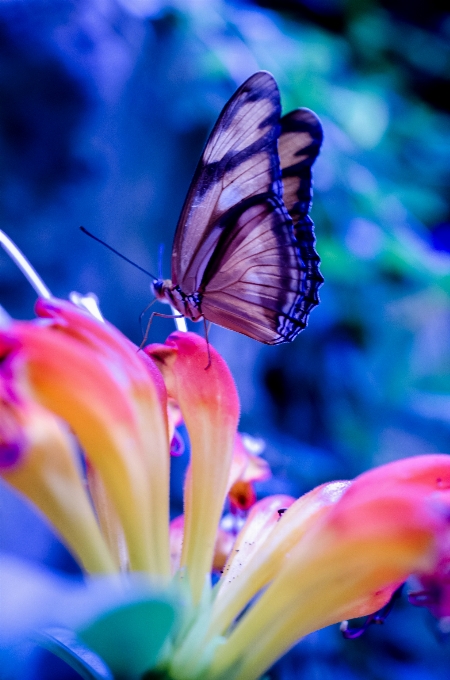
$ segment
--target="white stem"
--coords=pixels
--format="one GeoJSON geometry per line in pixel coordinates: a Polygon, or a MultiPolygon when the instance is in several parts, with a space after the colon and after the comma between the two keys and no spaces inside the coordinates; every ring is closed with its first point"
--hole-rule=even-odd
{"type": "MultiPolygon", "coordinates": [[[[0,229],[0,244],[6,252],[15,263],[29,282],[39,296],[46,299],[52,298],[52,294],[30,263],[13,241],[0,229]]],[[[76,304],[84,308],[100,321],[104,321],[98,306],[98,302],[95,297],[91,293],[87,296],[82,296],[76,293],[71,293],[71,300],[76,304]]],[[[187,326],[184,318],[178,316],[178,312],[172,308],[175,317],[174,319],[177,330],[187,333],[187,326]]]]}
{"type": "Polygon", "coordinates": [[[10,238],[0,229],[0,244],[10,257],[15,263],[27,279],[38,295],[43,298],[50,299],[52,296],[50,291],[26,258],[23,254],[10,238]]]}
{"type": "Polygon", "coordinates": [[[186,321],[184,317],[179,317],[179,313],[176,309],[171,306],[172,313],[174,314],[174,320],[177,330],[182,332],[186,332],[188,331],[186,321]]]}

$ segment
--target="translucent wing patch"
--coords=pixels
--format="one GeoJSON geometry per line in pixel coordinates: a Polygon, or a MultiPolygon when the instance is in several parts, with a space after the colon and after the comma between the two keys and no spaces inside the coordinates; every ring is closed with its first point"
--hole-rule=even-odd
{"type": "Polygon", "coordinates": [[[307,216],[311,207],[312,197],[312,177],[311,168],[319,153],[323,138],[322,126],[316,114],[305,108],[299,108],[281,118],[281,131],[278,146],[282,175],[284,193],[283,198],[285,205],[295,224],[307,216]]]}
{"type": "Polygon", "coordinates": [[[266,72],[258,72],[242,85],[224,108],[210,136],[195,174],[177,227],[172,254],[172,279],[188,296],[199,289],[208,262],[221,236],[224,222],[223,217],[237,205],[257,195],[282,194],[277,145],[280,130],[279,123],[281,108],[278,88],[272,76],[266,72]]]}

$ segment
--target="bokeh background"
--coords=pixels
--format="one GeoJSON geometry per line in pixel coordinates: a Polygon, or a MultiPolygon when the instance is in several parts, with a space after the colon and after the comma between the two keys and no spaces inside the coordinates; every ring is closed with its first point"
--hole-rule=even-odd
{"type": "MultiPolygon", "coordinates": [[[[308,329],[291,345],[268,348],[237,334],[213,326],[210,339],[226,359],[236,379],[242,403],[241,430],[264,439],[274,478],[258,486],[259,495],[282,492],[298,495],[324,480],[351,477],[374,465],[422,452],[450,452],[450,17],[438,0],[262,0],[248,3],[211,0],[4,0],[0,1],[0,225],[25,252],[54,294],[66,298],[71,290],[97,293],[104,315],[137,343],[142,339],[138,317],[150,300],[149,279],[80,233],[82,224],[148,270],[170,276],[171,243],[180,210],[206,137],[223,105],[242,81],[259,68],[271,71],[279,83],[285,112],[302,105],[314,109],[322,119],[326,139],[315,172],[313,216],[324,278],[319,308],[313,311],[308,329]]],[[[343,640],[337,626],[309,636],[271,670],[270,679],[347,680],[449,680],[450,643],[427,614],[401,601],[383,626],[372,627],[358,641],[343,640]]],[[[78,568],[47,528],[2,485],[0,489],[0,548],[70,573],[78,568]]],[[[8,257],[0,251],[0,302],[13,317],[32,318],[35,295],[8,257]]],[[[77,677],[45,656],[36,674],[39,680],[77,677]]],[[[171,321],[157,320],[151,328],[151,341],[161,341],[174,329],[171,321]]]]}

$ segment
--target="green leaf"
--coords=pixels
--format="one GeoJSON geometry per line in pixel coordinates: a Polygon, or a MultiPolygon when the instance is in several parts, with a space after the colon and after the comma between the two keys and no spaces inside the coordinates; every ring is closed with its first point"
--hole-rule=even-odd
{"type": "Polygon", "coordinates": [[[171,631],[175,620],[175,608],[169,601],[160,598],[140,600],[128,603],[104,614],[88,625],[78,631],[79,636],[89,648],[95,651],[109,666],[115,675],[129,679],[139,678],[143,673],[153,667],[163,646],[171,631]]]}
{"type": "Polygon", "coordinates": [[[85,680],[113,680],[112,673],[98,656],[79,642],[76,635],[72,631],[61,628],[51,628],[39,635],[39,643],[49,651],[60,658],[71,667],[85,680]]]}

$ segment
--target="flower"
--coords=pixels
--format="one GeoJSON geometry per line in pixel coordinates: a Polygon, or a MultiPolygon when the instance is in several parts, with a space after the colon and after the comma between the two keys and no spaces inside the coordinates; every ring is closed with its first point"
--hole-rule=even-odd
{"type": "Polygon", "coordinates": [[[164,345],[150,345],[145,352],[157,362],[164,377],[169,396],[177,401],[190,436],[191,450],[191,462],[185,484],[185,518],[181,567],[186,568],[191,585],[194,602],[199,602],[206,580],[211,570],[217,530],[225,499],[239,416],[239,402],[233,379],[224,361],[212,346],[208,352],[205,341],[195,334],[177,332],[172,334],[164,345]],[[209,365],[207,371],[205,360],[209,365]]]}
{"type": "MultiPolygon", "coordinates": [[[[255,680],[300,637],[335,622],[372,613],[386,605],[400,584],[414,574],[418,589],[414,597],[440,617],[448,617],[450,455],[419,456],[382,466],[356,478],[323,484],[298,499],[277,494],[255,501],[251,482],[269,474],[268,467],[244,448],[238,432],[239,400],[231,373],[217,351],[194,333],[174,332],[164,344],[150,345],[140,352],[118,331],[71,304],[51,298],[37,303],[38,321],[13,323],[0,333],[0,475],[45,514],[85,570],[85,583],[77,590],[84,607],[75,606],[74,586],[44,579],[46,599],[39,616],[27,614],[27,624],[15,628],[18,641],[40,632],[40,642],[78,668],[89,668],[93,652],[100,656],[116,677],[140,678],[153,669],[170,680],[255,680]],[[190,438],[191,458],[184,489],[184,515],[172,521],[169,533],[169,443],[179,419],[179,408],[190,438]],[[226,496],[235,489],[234,506],[247,513],[240,532],[230,532],[220,525],[226,496]],[[212,569],[224,571],[212,590],[212,569]],[[77,645],[71,643],[70,630],[78,635],[77,645]],[[47,606],[57,597],[63,607],[47,606]],[[86,462],[81,466],[79,446],[86,462]],[[137,654],[124,652],[131,646],[137,654]]],[[[17,570],[7,565],[2,570],[3,583],[12,584],[17,570]]],[[[42,573],[28,578],[42,590],[42,573]]],[[[7,636],[0,625],[0,648],[7,636]]]]}
{"type": "Polygon", "coordinates": [[[236,439],[232,467],[230,473],[228,495],[232,512],[247,511],[253,506],[256,501],[256,496],[253,484],[257,481],[265,481],[271,477],[271,472],[268,463],[259,455],[263,449],[263,443],[246,435],[242,435],[238,433],[236,439]]]}
{"type": "Polygon", "coordinates": [[[33,401],[28,400],[7,390],[8,383],[0,382],[0,391],[4,393],[0,398],[0,474],[7,483],[26,496],[49,518],[86,570],[92,573],[114,573],[117,569],[100,530],[84,487],[82,475],[73,440],[65,425],[49,411],[33,401]]]}
{"type": "MultiPolygon", "coordinates": [[[[106,536],[117,526],[116,515],[124,535],[131,569],[169,576],[168,497],[169,471],[167,422],[164,387],[158,369],[141,353],[137,354],[132,344],[113,328],[99,322],[70,303],[53,300],[39,300],[36,311],[47,323],[17,323],[0,334],[0,349],[3,353],[4,365],[12,375],[17,390],[65,420],[75,433],[86,454],[89,465],[92,494],[106,536]],[[107,487],[108,502],[104,502],[103,485],[107,487]]],[[[112,551],[118,556],[115,546],[111,545],[112,551]]]]}

